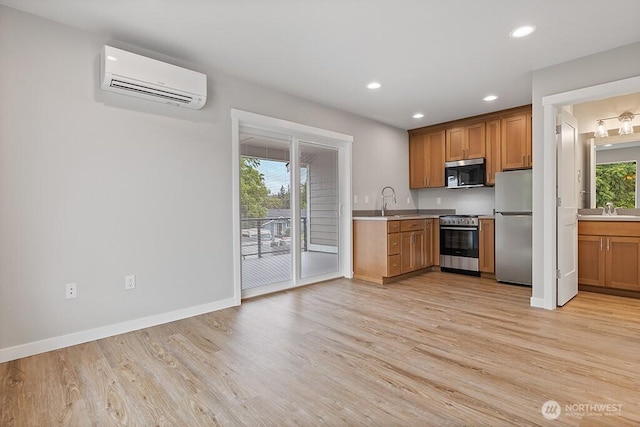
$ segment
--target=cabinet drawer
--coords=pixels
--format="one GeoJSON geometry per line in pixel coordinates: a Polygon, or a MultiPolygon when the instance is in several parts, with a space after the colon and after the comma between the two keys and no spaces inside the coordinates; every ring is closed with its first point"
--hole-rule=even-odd
{"type": "Polygon", "coordinates": [[[401,274],[400,254],[396,255],[391,255],[387,257],[388,261],[387,262],[387,277],[397,276],[397,275],[401,274]]]}
{"type": "Polygon", "coordinates": [[[390,233],[396,233],[400,231],[400,221],[388,221],[387,224],[387,232],[390,233]]]}
{"type": "Polygon", "coordinates": [[[387,240],[387,254],[390,255],[395,255],[400,253],[400,236],[399,232],[394,234],[389,234],[387,240]]]}
{"type": "Polygon", "coordinates": [[[409,231],[424,230],[425,226],[425,220],[404,220],[399,223],[401,223],[400,227],[400,231],[404,232],[409,231]]]}

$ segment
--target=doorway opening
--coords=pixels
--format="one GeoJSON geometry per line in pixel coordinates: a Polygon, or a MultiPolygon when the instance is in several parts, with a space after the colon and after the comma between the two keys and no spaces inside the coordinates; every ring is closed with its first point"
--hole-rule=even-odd
{"type": "MultiPolygon", "coordinates": [[[[556,134],[556,118],[561,111],[569,105],[575,114],[575,106],[580,104],[638,92],[640,88],[640,77],[631,78],[543,97],[542,102],[544,109],[544,142],[546,147],[553,147],[557,149],[544,149],[543,163],[545,168],[534,172],[534,186],[539,185],[544,189],[543,202],[538,205],[538,214],[555,223],[558,227],[545,227],[541,232],[541,241],[556,243],[551,249],[543,253],[537,252],[542,257],[543,271],[539,279],[543,290],[543,298],[532,298],[531,305],[554,310],[558,305],[558,296],[560,283],[558,277],[562,277],[562,266],[571,264],[566,256],[575,257],[574,251],[564,251],[560,248],[571,247],[578,236],[572,236],[568,233],[560,234],[559,230],[563,221],[557,208],[558,201],[556,190],[562,177],[555,173],[551,173],[550,167],[557,164],[559,153],[556,134]]],[[[579,207],[588,199],[595,201],[595,192],[581,189],[579,207]]],[[[578,171],[574,164],[567,172],[575,175],[578,171]]],[[[586,178],[578,174],[578,178],[581,182],[586,178]]]]}

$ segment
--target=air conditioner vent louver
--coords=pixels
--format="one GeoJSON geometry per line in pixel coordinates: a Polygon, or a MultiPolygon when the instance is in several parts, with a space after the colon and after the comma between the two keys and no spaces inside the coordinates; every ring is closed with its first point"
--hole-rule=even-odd
{"type": "Polygon", "coordinates": [[[155,96],[179,102],[188,103],[193,102],[193,97],[185,96],[167,91],[158,90],[144,86],[122,81],[120,80],[112,79],[111,82],[110,87],[118,88],[123,90],[127,90],[136,92],[152,96],[155,96]]]}
{"type": "Polygon", "coordinates": [[[201,109],[206,102],[207,86],[206,82],[207,76],[201,73],[104,45],[101,57],[101,88],[108,91],[162,103],[194,109],[201,109]]]}

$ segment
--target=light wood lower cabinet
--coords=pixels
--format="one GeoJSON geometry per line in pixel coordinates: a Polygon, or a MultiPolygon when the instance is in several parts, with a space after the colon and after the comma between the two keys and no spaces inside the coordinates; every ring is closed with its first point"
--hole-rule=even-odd
{"type": "Polygon", "coordinates": [[[580,221],[578,225],[578,284],[634,291],[640,291],[640,222],[592,221],[580,221]]]}
{"type": "Polygon", "coordinates": [[[408,273],[419,269],[424,268],[425,260],[424,248],[425,246],[425,220],[405,220],[401,222],[401,231],[400,235],[401,245],[400,255],[401,263],[401,273],[408,273]]]}
{"type": "Polygon", "coordinates": [[[495,274],[495,224],[493,219],[480,219],[479,224],[479,269],[481,273],[495,274]]]}
{"type": "Polygon", "coordinates": [[[381,283],[385,283],[385,279],[426,268],[434,265],[435,253],[439,253],[434,240],[434,230],[437,219],[427,219],[389,221],[375,220],[353,220],[353,244],[354,278],[381,283]]]}

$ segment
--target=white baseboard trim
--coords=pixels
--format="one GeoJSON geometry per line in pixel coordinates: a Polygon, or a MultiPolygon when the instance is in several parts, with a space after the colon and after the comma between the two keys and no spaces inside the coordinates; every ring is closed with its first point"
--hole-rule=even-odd
{"type": "Polygon", "coordinates": [[[6,348],[0,350],[0,363],[79,344],[154,326],[236,306],[235,297],[223,300],[150,316],[69,334],[6,348]]]}
{"type": "Polygon", "coordinates": [[[540,298],[532,297],[530,299],[530,306],[538,308],[541,308],[546,309],[545,302],[544,298],[540,298]]]}

